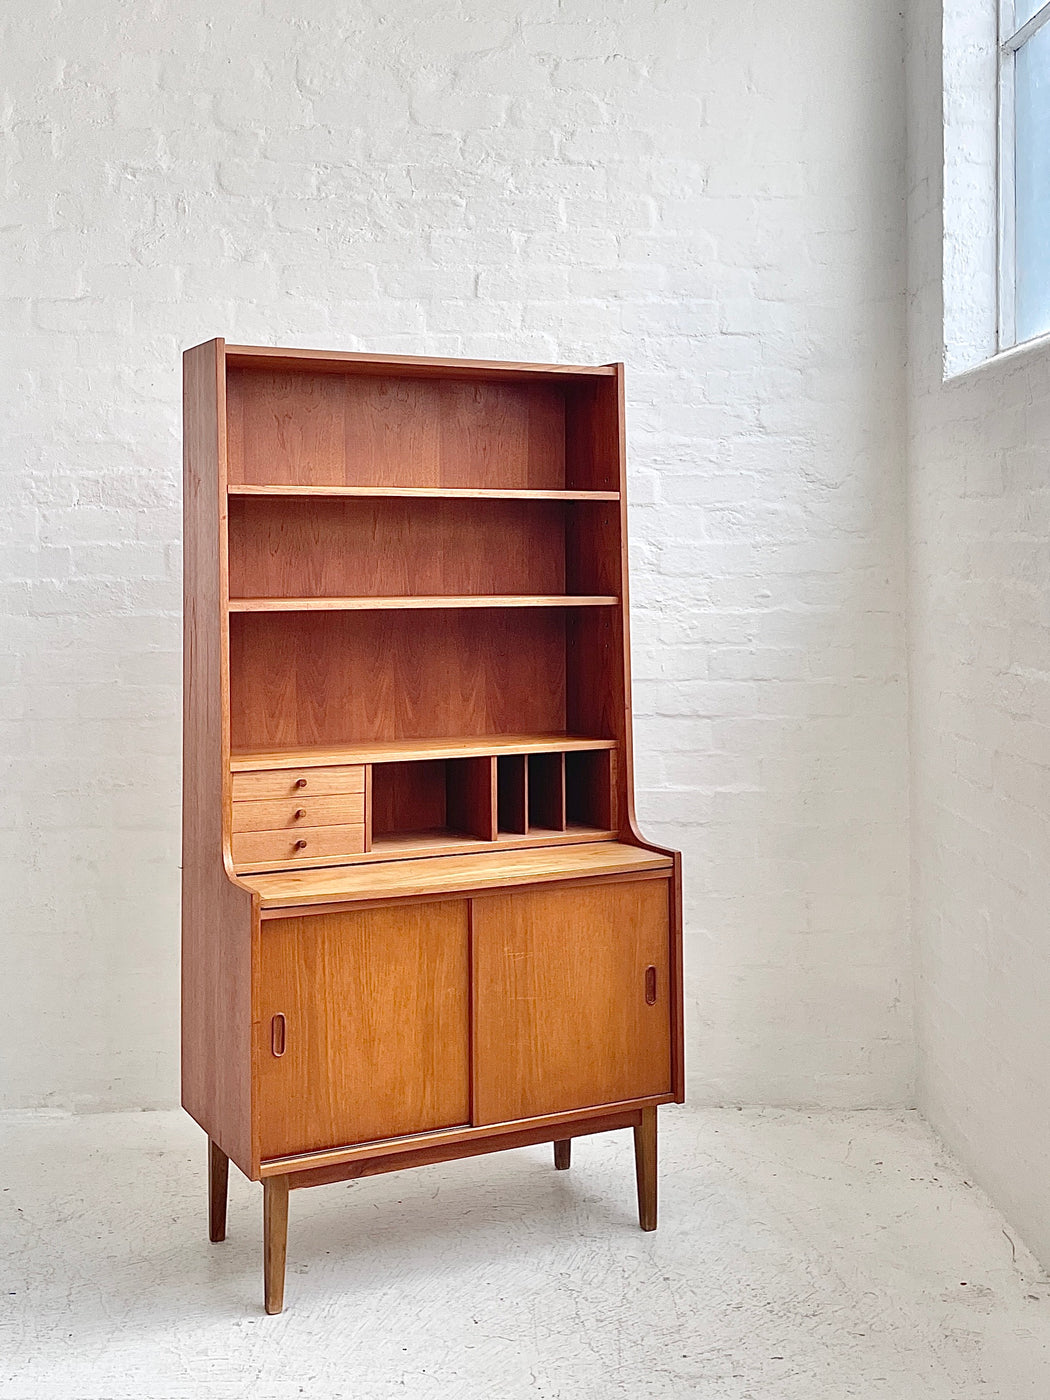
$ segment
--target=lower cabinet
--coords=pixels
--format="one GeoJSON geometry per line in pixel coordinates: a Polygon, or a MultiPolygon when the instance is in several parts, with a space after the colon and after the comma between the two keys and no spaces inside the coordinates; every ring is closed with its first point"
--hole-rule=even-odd
{"type": "Polygon", "coordinates": [[[255,1111],[262,1159],[466,1124],[470,1121],[468,905],[464,899],[276,920],[264,923],[257,994],[255,1111]]]}
{"type": "Polygon", "coordinates": [[[482,1126],[666,1094],[671,1086],[671,1008],[668,882],[651,880],[536,890],[274,920],[264,923],[256,1002],[256,1118],[261,1157],[267,1159],[463,1125],[482,1126]]]}

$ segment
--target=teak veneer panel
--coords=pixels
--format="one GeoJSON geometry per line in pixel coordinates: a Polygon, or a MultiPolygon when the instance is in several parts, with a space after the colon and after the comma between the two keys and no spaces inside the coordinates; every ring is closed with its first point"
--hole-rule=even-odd
{"type": "Polygon", "coordinates": [[[381,833],[370,840],[366,832],[364,850],[351,851],[348,842],[336,855],[325,857],[318,856],[315,849],[289,859],[237,860],[239,874],[290,869],[294,867],[343,867],[365,863],[418,860],[425,857],[448,856],[489,852],[495,855],[522,849],[616,841],[617,832],[570,821],[563,830],[532,827],[526,835],[500,831],[492,838],[456,830],[451,820],[449,824],[437,827],[381,833]]]}
{"type": "MultiPolygon", "coordinates": [[[[366,774],[364,765],[342,763],[337,758],[322,766],[313,764],[308,757],[300,757],[295,763],[240,763],[232,758],[234,803],[287,799],[306,796],[311,798],[357,794],[365,794],[366,774]]],[[[236,804],[233,815],[236,822],[236,804]]]]}
{"type": "Polygon", "coordinates": [[[396,485],[555,489],[565,488],[565,398],[559,387],[540,381],[514,382],[321,373],[229,368],[227,375],[230,480],[235,483],[323,485],[396,485]]]}
{"type": "Polygon", "coordinates": [[[251,1135],[250,997],[254,919],[252,893],[236,882],[229,860],[230,789],[228,688],[229,668],[222,609],[226,586],[225,514],[226,506],[225,407],[222,341],[211,341],[184,355],[184,666],[182,936],[182,1104],[225,1154],[250,1175],[254,1166],[251,1135]]]}
{"type": "Polygon", "coordinates": [[[589,366],[441,358],[399,355],[378,355],[366,353],[230,344],[225,346],[226,365],[230,369],[278,369],[296,372],[409,377],[531,383],[547,381],[558,383],[572,380],[610,377],[616,375],[617,365],[589,366]]]}
{"type": "Polygon", "coordinates": [[[668,885],[663,880],[485,895],[472,900],[473,1110],[475,1124],[514,1121],[666,1093],[671,1089],[668,885]],[[647,975],[655,980],[655,1000],[647,1001],[647,975]]]}
{"type": "MultiPolygon", "coordinates": [[[[303,746],[287,749],[234,750],[231,761],[233,771],[294,768],[348,764],[373,764],[429,759],[443,759],[517,753],[563,752],[612,749],[616,741],[578,735],[553,733],[549,734],[496,734],[396,741],[375,741],[350,745],[324,746],[303,746]]],[[[237,778],[233,787],[237,795],[237,778]]],[[[330,790],[359,790],[354,788],[330,790]]]]}
{"type": "MultiPolygon", "coordinates": [[[[546,501],[503,501],[382,499],[321,501],[264,497],[230,500],[230,590],[234,599],[261,598],[517,595],[564,595],[566,591],[566,507],[546,501]]],[[[578,586],[572,591],[584,594],[600,591],[578,586]]]]}
{"type": "Polygon", "coordinates": [[[446,823],[451,829],[465,832],[480,840],[495,841],[497,836],[497,813],[496,758],[491,756],[450,761],[447,765],[446,780],[446,823]]]}
{"type": "Polygon", "coordinates": [[[392,832],[420,831],[446,825],[447,789],[447,767],[444,761],[421,761],[423,762],[385,764],[373,771],[372,802],[372,822],[373,840],[392,832]]]}
{"type": "Polygon", "coordinates": [[[262,936],[257,1028],[257,1109],[263,1158],[308,1152],[329,1146],[401,1136],[469,1122],[468,915],[464,900],[389,910],[372,910],[269,921],[262,936]],[[283,1054],[273,1053],[272,1019],[283,1015],[283,1054]]]}
{"type": "Polygon", "coordinates": [[[394,596],[230,598],[229,611],[238,613],[261,612],[344,611],[545,608],[612,607],[619,601],[615,596],[563,595],[488,595],[478,596],[458,595],[394,596]]]}
{"type": "Polygon", "coordinates": [[[653,871],[671,873],[673,861],[669,855],[608,840],[594,843],[443,857],[325,869],[243,875],[242,882],[259,895],[262,909],[351,901],[407,897],[512,886],[562,879],[575,879],[653,871]]]}
{"type": "Polygon", "coordinates": [[[295,796],[269,800],[235,801],[233,809],[233,832],[293,830],[305,826],[317,827],[364,823],[364,791],[357,792],[322,796],[295,796]]]}
{"type": "Polygon", "coordinates": [[[312,865],[319,860],[339,860],[348,859],[365,851],[365,829],[362,819],[352,824],[273,830],[251,830],[234,833],[232,844],[234,860],[238,869],[288,867],[299,865],[312,865]]]}
{"type": "Polygon", "coordinates": [[[234,748],[250,750],[377,741],[417,740],[436,734],[549,733],[565,729],[566,631],[563,610],[474,611],[469,609],[411,613],[355,613],[251,614],[231,619],[231,721],[234,748]]]}
{"type": "Polygon", "coordinates": [[[530,501],[620,501],[619,491],[455,487],[337,486],[263,485],[242,483],[229,485],[229,497],[269,497],[289,499],[368,498],[442,499],[480,501],[489,500],[530,501]]]}

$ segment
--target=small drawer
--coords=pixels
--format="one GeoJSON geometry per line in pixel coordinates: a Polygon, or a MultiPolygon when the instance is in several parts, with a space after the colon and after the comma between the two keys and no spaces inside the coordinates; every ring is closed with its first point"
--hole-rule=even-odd
{"type": "Polygon", "coordinates": [[[235,834],[233,838],[233,854],[235,865],[267,864],[277,866],[290,866],[298,863],[307,864],[316,859],[364,853],[364,825],[349,825],[305,828],[289,831],[248,831],[235,834]]]}
{"type": "Polygon", "coordinates": [[[232,773],[233,798],[235,802],[247,800],[274,800],[282,798],[363,793],[365,784],[365,770],[363,765],[343,765],[337,766],[259,770],[232,773]]]}
{"type": "Polygon", "coordinates": [[[233,832],[262,831],[271,832],[309,827],[360,825],[364,822],[364,793],[348,793],[326,797],[308,796],[296,799],[238,801],[233,804],[233,832]]]}

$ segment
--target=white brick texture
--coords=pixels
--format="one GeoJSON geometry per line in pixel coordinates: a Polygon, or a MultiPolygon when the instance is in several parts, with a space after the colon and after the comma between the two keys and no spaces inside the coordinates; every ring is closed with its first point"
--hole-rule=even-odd
{"type": "Polygon", "coordinates": [[[11,762],[3,806],[4,1032],[2,1105],[97,1108],[169,1104],[176,1098],[180,704],[180,350],[215,334],[244,342],[627,364],[639,803],[648,831],[685,851],[690,1092],[708,1102],[865,1105],[907,1101],[913,1060],[908,964],[903,504],[904,168],[902,18],[879,0],[743,0],[726,6],[679,0],[409,0],[380,3],[63,0],[4,7],[4,131],[0,285],[7,346],[0,402],[5,461],[2,745],[11,762]]]}
{"type": "MultiPolygon", "coordinates": [[[[1028,346],[946,382],[942,380],[941,67],[941,0],[918,0],[908,14],[910,282],[909,471],[913,876],[920,1103],[932,1122],[1041,1256],[1050,1263],[1050,1202],[1044,1185],[1050,1149],[1050,1063],[1046,1033],[1050,994],[1047,913],[1050,903],[1050,486],[1050,346],[1028,346]]],[[[957,64],[973,64],[973,35],[950,26],[945,68],[948,84],[958,86],[957,64]]],[[[994,121],[994,81],[970,95],[984,115],[956,106],[964,132],[994,121]]],[[[951,263],[945,276],[949,291],[959,291],[951,263]]],[[[960,307],[949,305],[949,332],[957,325],[960,307]]],[[[949,259],[959,237],[948,238],[949,259]]]]}

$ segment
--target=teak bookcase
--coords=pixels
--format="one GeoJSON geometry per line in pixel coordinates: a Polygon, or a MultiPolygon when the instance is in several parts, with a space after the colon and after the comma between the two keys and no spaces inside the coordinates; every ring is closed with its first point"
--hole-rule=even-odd
{"type": "Polygon", "coordinates": [[[210,1238],[224,1239],[229,1159],[263,1187],[266,1311],[282,1309],[288,1190],[552,1140],[556,1167],[568,1168],[573,1136],[633,1127],[641,1228],[656,1226],[656,1106],[684,1097],[679,856],[644,841],[633,817],[622,368],[474,362],[232,346],[218,338],[185,353],[185,682],[183,936],[183,1104],[209,1136],[210,1238]]]}

